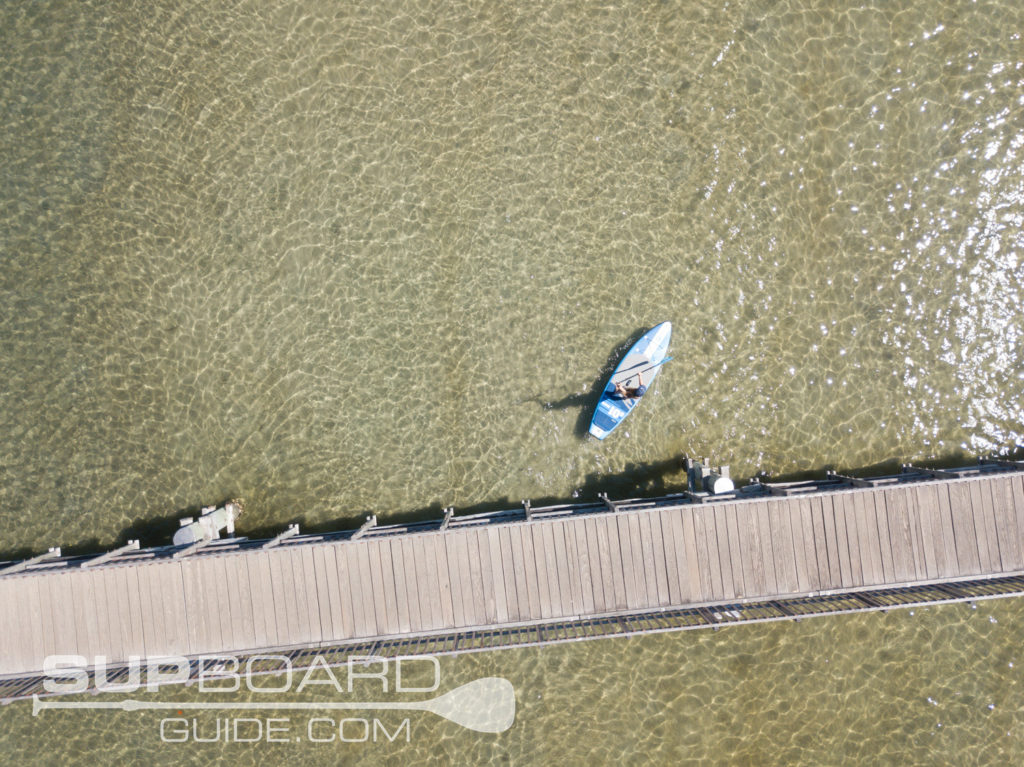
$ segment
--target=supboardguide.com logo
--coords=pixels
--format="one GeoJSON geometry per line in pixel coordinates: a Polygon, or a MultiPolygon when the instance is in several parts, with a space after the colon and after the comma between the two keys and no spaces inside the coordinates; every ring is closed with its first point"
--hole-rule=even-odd
{"type": "Polygon", "coordinates": [[[397,722],[375,716],[382,711],[428,712],[477,733],[501,733],[513,726],[516,704],[512,683],[501,677],[482,677],[441,693],[441,666],[435,656],[420,655],[389,658],[374,656],[350,656],[344,664],[333,666],[319,654],[301,669],[294,669],[287,655],[247,656],[243,662],[234,656],[166,657],[145,661],[132,657],[126,667],[119,663],[117,681],[109,681],[107,659],[98,655],[90,665],[84,656],[62,655],[47,656],[44,665],[44,689],[51,695],[94,693],[94,700],[67,700],[33,696],[33,717],[52,709],[105,709],[119,711],[167,711],[176,714],[159,720],[159,738],[164,743],[207,742],[270,742],[361,743],[412,739],[409,717],[397,722]],[[199,699],[166,701],[139,697],[119,697],[130,693],[154,693],[164,685],[188,683],[200,694],[199,699]],[[311,701],[293,699],[307,689],[331,691],[332,699],[311,701]],[[392,695],[439,693],[426,699],[394,700],[392,695]],[[372,689],[374,700],[347,700],[357,688],[361,695],[372,689]],[[222,699],[226,693],[244,693],[247,700],[222,699]],[[119,694],[118,700],[102,699],[100,693],[119,694]],[[262,670],[268,662],[275,664],[273,672],[262,670]],[[281,715],[304,712],[304,718],[281,715]],[[207,712],[218,712],[212,722],[207,712]]]}

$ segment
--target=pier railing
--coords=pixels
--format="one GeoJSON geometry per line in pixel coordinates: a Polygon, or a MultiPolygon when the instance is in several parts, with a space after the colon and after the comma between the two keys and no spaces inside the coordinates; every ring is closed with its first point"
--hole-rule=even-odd
{"type": "Polygon", "coordinates": [[[767,482],[758,478],[729,492],[714,494],[690,490],[649,498],[608,499],[603,493],[597,501],[533,507],[529,500],[524,500],[518,508],[461,515],[454,515],[454,509],[446,508],[440,519],[394,524],[377,524],[376,515],[370,515],[358,529],[302,534],[296,524],[271,539],[250,539],[246,537],[231,537],[182,546],[170,545],[140,548],[138,541],[130,541],[120,548],[102,553],[62,556],[59,546],[26,560],[0,562],[0,577],[73,568],[117,564],[139,564],[166,557],[201,557],[236,551],[278,547],[287,548],[314,543],[362,538],[371,539],[432,530],[456,530],[519,521],[549,519],[570,516],[621,512],[680,505],[763,500],[767,497],[796,496],[855,488],[883,487],[1011,471],[1024,471],[1024,462],[985,458],[973,465],[947,469],[937,469],[905,465],[895,474],[870,477],[857,477],[828,472],[824,478],[790,482],[767,482]]]}

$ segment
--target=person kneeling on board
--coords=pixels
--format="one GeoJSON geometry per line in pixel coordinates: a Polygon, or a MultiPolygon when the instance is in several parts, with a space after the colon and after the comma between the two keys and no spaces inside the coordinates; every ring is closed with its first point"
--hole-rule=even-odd
{"type": "Polygon", "coordinates": [[[638,386],[634,388],[629,388],[618,382],[614,382],[614,395],[621,399],[638,399],[646,393],[647,389],[642,380],[642,373],[638,377],[638,386]]]}

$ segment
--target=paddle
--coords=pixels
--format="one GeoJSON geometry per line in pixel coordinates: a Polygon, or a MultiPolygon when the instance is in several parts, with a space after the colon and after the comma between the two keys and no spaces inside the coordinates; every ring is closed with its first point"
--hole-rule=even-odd
{"type": "Polygon", "coordinates": [[[656,368],[660,366],[673,359],[672,357],[666,357],[666,358],[657,363],[654,364],[637,373],[631,374],[624,382],[632,379],[632,377],[642,375],[642,373],[647,372],[656,368]]]}

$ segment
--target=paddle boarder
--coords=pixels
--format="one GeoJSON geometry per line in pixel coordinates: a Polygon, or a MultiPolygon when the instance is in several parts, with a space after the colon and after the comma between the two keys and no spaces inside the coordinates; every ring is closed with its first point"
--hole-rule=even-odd
{"type": "Polygon", "coordinates": [[[643,382],[642,373],[637,375],[638,381],[638,386],[634,388],[626,387],[622,383],[616,382],[614,384],[615,389],[613,395],[621,399],[638,399],[646,393],[647,389],[643,382]]]}

